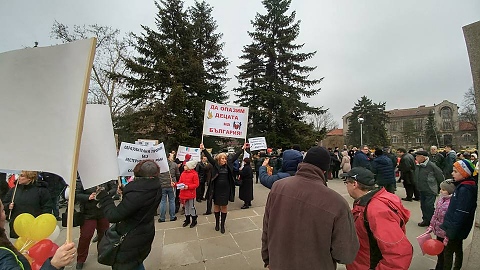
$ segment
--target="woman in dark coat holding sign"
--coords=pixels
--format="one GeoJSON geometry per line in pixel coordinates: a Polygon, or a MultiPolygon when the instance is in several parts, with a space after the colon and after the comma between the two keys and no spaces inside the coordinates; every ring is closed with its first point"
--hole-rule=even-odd
{"type": "Polygon", "coordinates": [[[139,270],[144,269],[143,262],[149,254],[151,250],[151,245],[155,235],[155,229],[154,216],[161,199],[161,184],[159,179],[160,169],[158,165],[152,160],[143,160],[137,164],[134,170],[135,179],[124,187],[122,201],[116,206],[112,198],[113,194],[109,194],[105,189],[98,189],[95,197],[106,218],[112,223],[116,223],[116,229],[119,235],[123,235],[128,232],[122,243],[116,256],[115,262],[111,269],[139,270]]]}
{"type": "Polygon", "coordinates": [[[253,199],[253,173],[250,162],[250,158],[244,158],[244,164],[243,169],[241,169],[239,174],[241,182],[241,185],[239,189],[239,198],[244,201],[244,205],[240,208],[242,209],[246,209],[250,207],[251,206],[251,202],[253,199]]]}
{"type": "Polygon", "coordinates": [[[227,155],[223,153],[218,154],[214,159],[206,149],[203,144],[200,144],[200,148],[205,156],[206,156],[209,162],[213,166],[211,175],[212,175],[211,181],[207,191],[207,195],[209,198],[213,198],[214,204],[214,211],[216,222],[215,230],[217,231],[221,230],[221,234],[225,233],[225,222],[227,214],[227,209],[228,201],[234,202],[235,192],[234,176],[233,167],[233,163],[242,153],[244,149],[249,148],[248,144],[245,143],[241,150],[235,153],[231,158],[227,159],[227,155]],[[220,221],[220,214],[221,216],[221,224],[220,221]]]}

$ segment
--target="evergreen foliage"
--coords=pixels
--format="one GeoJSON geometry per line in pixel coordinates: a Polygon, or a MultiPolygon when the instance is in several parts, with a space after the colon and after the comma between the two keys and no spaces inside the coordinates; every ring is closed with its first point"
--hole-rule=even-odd
{"type": "Polygon", "coordinates": [[[405,144],[405,148],[408,149],[409,149],[409,147],[413,145],[414,140],[417,135],[417,133],[415,129],[415,125],[413,121],[409,119],[407,119],[403,121],[403,125],[402,130],[403,140],[405,144]]]}
{"type": "Polygon", "coordinates": [[[390,143],[387,134],[386,125],[389,121],[388,115],[385,111],[385,102],[381,103],[372,103],[374,102],[363,95],[360,100],[356,103],[352,109],[352,113],[348,120],[348,129],[347,138],[348,144],[359,147],[360,145],[360,124],[357,119],[361,116],[364,120],[362,128],[363,130],[363,144],[367,145],[371,148],[388,146],[390,143]]]}
{"type": "Polygon", "coordinates": [[[264,0],[262,2],[266,10],[264,15],[258,13],[252,22],[254,30],[248,33],[252,39],[252,43],[243,47],[241,59],[245,62],[239,66],[240,74],[236,77],[240,86],[234,89],[237,98],[236,103],[242,106],[249,107],[249,124],[248,128],[249,136],[265,136],[269,145],[282,146],[289,146],[293,144],[300,144],[305,148],[311,146],[318,139],[312,125],[305,122],[304,117],[308,114],[320,114],[324,112],[321,108],[311,107],[301,98],[308,98],[318,93],[320,89],[316,87],[323,79],[309,79],[309,74],[316,68],[301,64],[315,56],[316,52],[304,53],[298,52],[305,44],[294,44],[299,34],[300,28],[300,21],[295,20],[295,11],[288,14],[291,0],[264,0]]]}
{"type": "Polygon", "coordinates": [[[430,111],[425,125],[425,144],[429,146],[435,145],[438,146],[439,142],[438,131],[436,125],[436,123],[433,111],[430,111]]]}
{"type": "Polygon", "coordinates": [[[125,137],[141,138],[146,137],[160,140],[173,149],[180,144],[187,145],[196,145],[200,143],[203,125],[203,112],[206,100],[221,103],[227,99],[227,95],[224,91],[228,62],[222,54],[223,45],[220,41],[222,34],[216,33],[217,25],[211,14],[212,8],[204,1],[200,2],[196,1],[194,6],[184,11],[183,0],[161,0],[155,3],[158,10],[156,17],[156,29],[152,29],[146,26],[142,26],[144,32],[140,34],[133,34],[137,56],[126,60],[126,65],[132,76],[121,76],[126,82],[129,87],[129,92],[123,96],[132,103],[132,110],[118,121],[117,126],[126,132],[125,137]]]}

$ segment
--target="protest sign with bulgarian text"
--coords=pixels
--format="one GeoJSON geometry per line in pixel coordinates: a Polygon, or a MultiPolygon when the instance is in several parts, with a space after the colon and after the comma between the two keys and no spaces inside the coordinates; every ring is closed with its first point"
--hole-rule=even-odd
{"type": "Polygon", "coordinates": [[[265,137],[256,137],[254,138],[249,138],[248,140],[250,145],[250,149],[251,151],[267,149],[267,145],[265,137]]]}
{"type": "Polygon", "coordinates": [[[204,120],[203,134],[206,135],[237,138],[246,138],[248,119],[248,108],[244,107],[234,106],[219,104],[208,101],[206,101],[204,120]]]}
{"type": "Polygon", "coordinates": [[[148,160],[146,159],[154,160],[158,164],[160,168],[160,172],[168,172],[169,168],[165,151],[164,145],[163,143],[153,146],[145,146],[123,142],[122,141],[118,157],[118,162],[120,174],[122,176],[133,176],[133,170],[137,163],[143,160],[148,160]]]}

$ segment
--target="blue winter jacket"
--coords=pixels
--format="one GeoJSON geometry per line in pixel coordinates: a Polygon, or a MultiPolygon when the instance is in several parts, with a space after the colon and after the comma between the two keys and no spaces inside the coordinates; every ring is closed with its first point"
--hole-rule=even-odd
{"type": "Polygon", "coordinates": [[[396,183],[394,168],[392,161],[388,156],[384,155],[381,155],[373,159],[371,166],[372,164],[372,171],[375,175],[375,179],[377,184],[381,186],[383,186],[396,183]]]}
{"type": "Polygon", "coordinates": [[[355,155],[353,159],[352,168],[357,167],[363,167],[369,170],[371,170],[371,164],[370,160],[366,154],[359,150],[355,153],[355,155]]]}
{"type": "Polygon", "coordinates": [[[440,228],[444,230],[449,239],[466,239],[472,227],[474,220],[475,212],[477,205],[477,186],[472,178],[468,178],[460,181],[453,182],[456,188],[451,198],[449,206],[445,216],[444,221],[440,228]]]}
{"type": "Polygon", "coordinates": [[[297,150],[290,149],[283,152],[283,159],[282,168],[277,173],[270,176],[267,174],[267,170],[265,166],[261,166],[259,169],[259,174],[260,182],[267,188],[271,189],[274,183],[279,180],[287,177],[295,175],[299,163],[303,162],[303,155],[297,150]]]}
{"type": "MultiPolygon", "coordinates": [[[[13,251],[7,250],[3,248],[0,248],[0,269],[17,270],[18,270],[22,269],[20,265],[20,262],[23,266],[23,270],[29,270],[32,268],[31,267],[27,259],[22,255],[14,255],[13,251]]],[[[43,264],[40,270],[57,270],[57,268],[53,267],[50,262],[51,258],[48,258],[43,264]]],[[[63,269],[65,268],[60,268],[63,269]]]]}

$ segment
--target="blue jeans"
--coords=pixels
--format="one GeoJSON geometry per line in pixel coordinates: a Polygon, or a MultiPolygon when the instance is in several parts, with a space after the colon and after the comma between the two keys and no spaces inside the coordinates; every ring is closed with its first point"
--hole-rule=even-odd
{"type": "Polygon", "coordinates": [[[174,188],[163,188],[162,191],[162,196],[160,204],[160,220],[165,221],[166,207],[166,203],[167,197],[168,195],[169,212],[170,220],[174,219],[175,217],[175,195],[173,189],[174,188]]]}

